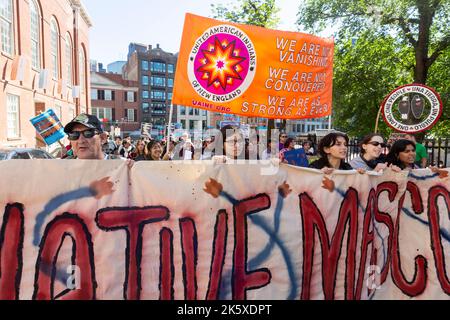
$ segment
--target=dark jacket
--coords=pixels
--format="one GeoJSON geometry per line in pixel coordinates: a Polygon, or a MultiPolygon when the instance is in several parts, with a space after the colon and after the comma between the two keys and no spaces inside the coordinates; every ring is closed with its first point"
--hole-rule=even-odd
{"type": "MultiPolygon", "coordinates": [[[[319,169],[319,170],[325,167],[331,168],[331,166],[328,161],[328,160],[324,158],[321,158],[313,162],[309,165],[310,168],[319,169]]],[[[341,164],[340,165],[339,170],[353,170],[353,169],[350,164],[346,163],[346,162],[341,160],[341,164]]]]}

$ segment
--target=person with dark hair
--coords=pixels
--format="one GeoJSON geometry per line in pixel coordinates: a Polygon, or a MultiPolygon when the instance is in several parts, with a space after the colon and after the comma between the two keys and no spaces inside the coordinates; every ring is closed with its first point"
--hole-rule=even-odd
{"type": "Polygon", "coordinates": [[[428,155],[425,146],[417,142],[416,139],[415,135],[411,134],[406,134],[404,138],[411,141],[415,143],[416,151],[416,156],[415,161],[416,165],[422,168],[426,168],[428,159],[428,155]]]}
{"type": "Polygon", "coordinates": [[[326,174],[331,174],[335,169],[344,170],[351,170],[353,169],[345,160],[347,153],[347,147],[349,140],[348,136],[346,134],[338,132],[332,132],[327,135],[320,140],[318,147],[318,151],[320,158],[309,165],[311,168],[320,169],[326,174]]]}
{"type": "Polygon", "coordinates": [[[386,146],[384,142],[384,138],[378,133],[371,133],[363,138],[360,144],[360,148],[361,152],[359,156],[356,157],[350,161],[350,165],[355,169],[363,169],[366,171],[376,171],[376,172],[384,170],[388,166],[385,160],[385,156],[381,153],[386,146]]]}
{"type": "Polygon", "coordinates": [[[287,138],[284,144],[284,148],[280,151],[279,156],[280,157],[280,161],[284,163],[288,163],[287,162],[285,159],[285,155],[284,157],[285,152],[294,150],[295,148],[295,142],[293,138],[287,138]]]}
{"type": "Polygon", "coordinates": [[[393,145],[386,159],[389,165],[397,166],[402,170],[406,169],[410,170],[419,168],[415,163],[416,151],[416,147],[415,143],[409,140],[403,139],[398,139],[393,145]]]}
{"type": "Polygon", "coordinates": [[[163,157],[163,147],[160,141],[156,140],[151,140],[147,145],[147,156],[146,160],[153,161],[155,161],[170,160],[169,153],[165,153],[163,157]]]}
{"type": "Polygon", "coordinates": [[[314,154],[314,149],[312,145],[312,142],[308,140],[302,142],[302,147],[307,155],[309,156],[313,156],[314,154]]]}
{"type": "MultiPolygon", "coordinates": [[[[226,125],[221,129],[223,152],[223,156],[222,156],[224,163],[228,157],[228,159],[245,159],[245,140],[243,135],[240,129],[236,126],[226,125]]],[[[217,153],[221,151],[216,149],[216,154],[215,158],[220,157],[219,153],[217,153]]]]}

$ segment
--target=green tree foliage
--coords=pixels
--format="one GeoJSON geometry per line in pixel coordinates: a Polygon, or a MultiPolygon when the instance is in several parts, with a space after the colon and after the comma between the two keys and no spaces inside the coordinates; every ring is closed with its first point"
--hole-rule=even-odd
{"type": "MultiPolygon", "coordinates": [[[[378,107],[386,95],[397,86],[412,82],[426,84],[435,88],[440,93],[444,103],[444,113],[439,124],[432,131],[442,134],[448,132],[450,128],[449,82],[450,72],[449,60],[450,52],[450,0],[306,0],[300,7],[297,22],[308,30],[316,33],[333,24],[339,29],[336,36],[334,96],[334,117],[337,127],[357,136],[373,130],[378,107]]],[[[380,126],[383,132],[390,131],[384,126],[380,126]]]]}
{"type": "Polygon", "coordinates": [[[275,28],[279,21],[278,15],[279,9],[275,5],[275,0],[239,0],[237,3],[224,5],[222,4],[217,5],[211,4],[212,12],[213,10],[213,17],[217,19],[222,19],[233,22],[238,23],[254,25],[269,28],[275,28]]]}
{"type": "MultiPolygon", "coordinates": [[[[374,131],[375,121],[382,99],[394,88],[412,81],[412,75],[407,68],[412,63],[411,52],[407,47],[399,45],[396,39],[388,35],[377,35],[367,31],[355,37],[346,37],[347,39],[336,43],[335,50],[333,91],[334,117],[334,127],[345,131],[352,136],[361,136],[374,131]]],[[[379,127],[385,134],[391,132],[381,120],[379,127]]]]}

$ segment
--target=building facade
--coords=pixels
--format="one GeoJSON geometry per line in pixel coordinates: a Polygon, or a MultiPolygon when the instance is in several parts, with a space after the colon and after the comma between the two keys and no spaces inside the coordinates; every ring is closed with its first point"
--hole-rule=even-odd
{"type": "Polygon", "coordinates": [[[91,72],[91,95],[92,114],[96,115],[104,124],[106,131],[114,132],[114,128],[119,128],[120,136],[124,137],[137,131],[140,131],[141,123],[139,116],[139,83],[134,81],[124,80],[121,75],[110,73],[91,72]]]}
{"type": "Polygon", "coordinates": [[[118,74],[122,74],[122,72],[123,66],[128,62],[124,61],[116,61],[107,65],[107,72],[110,73],[118,74]]]}
{"type": "MultiPolygon", "coordinates": [[[[139,81],[139,94],[141,103],[140,110],[141,114],[139,118],[145,123],[151,123],[154,129],[165,130],[166,126],[169,122],[169,115],[178,55],[166,52],[160,48],[158,43],[154,49],[151,45],[147,46],[135,43],[131,43],[129,46],[128,61],[123,68],[124,79],[139,81]]],[[[170,122],[181,124],[182,129],[190,131],[195,131],[206,129],[209,125],[210,120],[207,111],[174,105],[172,117],[170,122]]]]}
{"type": "Polygon", "coordinates": [[[0,147],[45,147],[42,139],[36,132],[29,120],[45,110],[53,109],[63,124],[67,123],[77,114],[88,111],[90,107],[89,86],[89,42],[88,33],[92,23],[83,5],[80,0],[0,0],[0,65],[2,72],[0,76],[0,108],[0,147]]]}

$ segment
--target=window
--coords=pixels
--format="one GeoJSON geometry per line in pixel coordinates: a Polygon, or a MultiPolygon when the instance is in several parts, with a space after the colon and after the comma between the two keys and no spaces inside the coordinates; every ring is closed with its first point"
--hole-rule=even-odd
{"type": "Polygon", "coordinates": [[[153,62],[152,60],[151,65],[151,71],[154,72],[165,73],[166,71],[166,64],[161,62],[153,62]]]}
{"type": "Polygon", "coordinates": [[[193,108],[189,108],[189,115],[194,115],[194,109],[193,108]]]}
{"type": "Polygon", "coordinates": [[[1,50],[9,55],[13,54],[14,43],[13,22],[13,0],[0,0],[0,20],[1,42],[1,50]]]}
{"type": "Polygon", "coordinates": [[[171,78],[168,78],[168,82],[167,80],[168,84],[168,87],[171,88],[173,87],[173,81],[175,81],[171,78]]]}
{"type": "Polygon", "coordinates": [[[72,48],[71,39],[68,33],[66,36],[65,54],[66,58],[67,85],[72,86],[72,48]]]}
{"type": "Polygon", "coordinates": [[[195,116],[196,115],[199,115],[199,109],[196,108],[194,111],[195,116]]]}
{"type": "Polygon", "coordinates": [[[202,129],[206,129],[207,127],[207,121],[206,120],[202,120],[202,129]]]}
{"type": "Polygon", "coordinates": [[[80,85],[81,93],[83,93],[85,92],[86,84],[85,78],[86,62],[85,56],[83,48],[80,48],[79,55],[79,65],[80,71],[79,73],[80,77],[79,81],[80,85]]]}
{"type": "Polygon", "coordinates": [[[100,108],[92,107],[92,114],[98,117],[101,122],[102,120],[103,119],[108,119],[108,121],[112,121],[112,108],[100,108]]]}
{"type": "Polygon", "coordinates": [[[114,92],[110,90],[105,90],[105,99],[106,101],[110,101],[114,100],[113,95],[114,92]]]}
{"type": "Polygon", "coordinates": [[[91,89],[91,100],[98,100],[98,96],[97,93],[98,93],[97,89],[91,89]]]}
{"type": "Polygon", "coordinates": [[[148,61],[144,60],[142,60],[142,70],[147,71],[149,70],[148,61]]]}
{"type": "Polygon", "coordinates": [[[142,103],[142,107],[143,113],[149,113],[149,103],[142,103]]]}
{"type": "Polygon", "coordinates": [[[201,110],[202,117],[203,116],[207,116],[207,110],[201,110]]]}
{"type": "Polygon", "coordinates": [[[184,106],[180,106],[180,115],[186,115],[186,107],[184,106]]]}
{"type": "Polygon", "coordinates": [[[55,113],[59,120],[62,122],[62,107],[59,105],[55,105],[54,110],[55,113]]]}
{"type": "Polygon", "coordinates": [[[19,138],[20,136],[19,119],[19,96],[8,94],[7,95],[7,138],[19,138]]]}
{"type": "Polygon", "coordinates": [[[167,69],[168,67],[168,72],[169,74],[173,74],[174,72],[174,65],[172,64],[168,64],[167,69]]]}
{"type": "Polygon", "coordinates": [[[142,85],[148,85],[149,83],[149,77],[144,75],[143,77],[142,75],[142,85]]]}
{"type": "Polygon", "coordinates": [[[162,77],[156,77],[152,76],[151,79],[151,85],[154,86],[165,87],[165,81],[166,79],[162,77]]]}
{"type": "Polygon", "coordinates": [[[55,20],[52,20],[50,24],[51,34],[51,60],[53,71],[52,75],[54,79],[58,79],[59,73],[59,34],[57,25],[55,20]]]}
{"type": "Polygon", "coordinates": [[[149,97],[149,91],[145,90],[143,91],[142,92],[142,98],[144,99],[148,99],[149,97]]]}
{"type": "Polygon", "coordinates": [[[30,4],[31,32],[31,39],[32,61],[32,66],[35,70],[40,68],[40,21],[39,8],[35,0],[30,0],[30,4]]]}
{"type": "Polygon", "coordinates": [[[170,92],[166,95],[168,96],[168,100],[172,100],[172,92],[170,92]]]}
{"type": "Polygon", "coordinates": [[[161,100],[165,100],[166,98],[166,93],[163,91],[158,91],[154,90],[156,91],[151,91],[151,98],[154,99],[161,100]]]}
{"type": "Polygon", "coordinates": [[[135,115],[134,109],[127,109],[127,117],[128,121],[133,122],[135,121],[134,115],[135,115]]]}
{"type": "Polygon", "coordinates": [[[182,129],[186,129],[186,120],[180,120],[181,126],[182,129]]]}
{"type": "Polygon", "coordinates": [[[127,102],[135,102],[135,98],[134,93],[133,91],[127,91],[127,102]]]}

